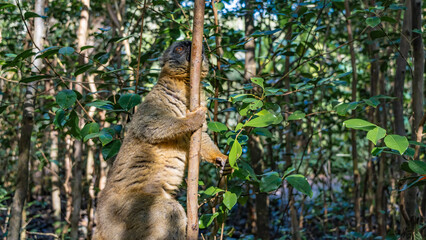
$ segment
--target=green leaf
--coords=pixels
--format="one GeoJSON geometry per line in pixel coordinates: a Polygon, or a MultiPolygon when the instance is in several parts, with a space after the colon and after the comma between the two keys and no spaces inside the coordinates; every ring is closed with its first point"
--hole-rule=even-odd
{"type": "Polygon", "coordinates": [[[83,140],[84,140],[85,143],[86,141],[93,138],[98,137],[100,136],[99,132],[97,133],[92,133],[85,135],[83,140]]]}
{"type": "Polygon", "coordinates": [[[113,108],[112,104],[114,104],[110,101],[101,100],[97,100],[94,102],[86,104],[86,106],[93,106],[100,109],[107,110],[112,110],[113,108]]]}
{"type": "Polygon", "coordinates": [[[8,3],[0,3],[0,9],[11,8],[15,8],[16,6],[12,4],[8,3]]]}
{"type": "Polygon", "coordinates": [[[276,172],[269,172],[265,174],[264,174],[260,182],[260,191],[263,192],[269,192],[277,190],[281,185],[282,184],[282,180],[278,173],[276,172]]]}
{"type": "Polygon", "coordinates": [[[379,102],[376,98],[371,98],[369,99],[364,99],[364,101],[366,104],[375,108],[380,104],[380,100],[379,102]]]}
{"type": "Polygon", "coordinates": [[[216,9],[219,11],[223,9],[224,7],[224,3],[220,2],[216,2],[215,5],[216,9]]]}
{"type": "Polygon", "coordinates": [[[250,96],[253,96],[250,94],[239,94],[237,95],[232,96],[229,98],[229,102],[230,100],[233,104],[234,103],[241,101],[250,96]]]}
{"type": "Polygon", "coordinates": [[[3,105],[5,106],[0,106],[0,115],[2,113],[7,109],[8,105],[3,105]]]}
{"type": "Polygon", "coordinates": [[[59,54],[68,55],[70,55],[75,52],[74,48],[70,47],[64,47],[60,49],[59,50],[59,54]]]}
{"type": "Polygon", "coordinates": [[[86,72],[88,70],[94,65],[90,64],[84,64],[86,65],[77,66],[75,73],[74,71],[74,76],[77,76],[81,74],[86,72]]]}
{"type": "Polygon", "coordinates": [[[225,191],[221,189],[220,188],[211,186],[211,187],[208,188],[202,193],[208,195],[208,196],[212,196],[217,195],[215,194],[225,191]]]}
{"type": "Polygon", "coordinates": [[[376,125],[364,120],[360,119],[351,119],[344,121],[343,125],[344,124],[347,128],[352,128],[352,129],[368,131],[377,127],[376,125]]]}
{"type": "Polygon", "coordinates": [[[88,49],[94,48],[94,46],[88,45],[86,46],[81,47],[80,51],[82,51],[88,49]]]}
{"type": "Polygon", "coordinates": [[[34,75],[36,76],[25,77],[27,78],[23,78],[19,81],[22,83],[27,83],[40,80],[48,78],[49,78],[53,77],[49,75],[34,75]]]}
{"type": "Polygon", "coordinates": [[[85,138],[86,135],[95,133],[99,133],[100,128],[99,124],[95,122],[91,122],[91,123],[86,124],[81,131],[81,136],[85,138]]]}
{"type": "Polygon", "coordinates": [[[60,48],[56,46],[54,46],[46,48],[39,52],[39,55],[37,55],[36,59],[41,58],[47,58],[54,55],[58,53],[60,48]]]}
{"type": "Polygon", "coordinates": [[[392,149],[397,151],[402,155],[408,147],[409,144],[407,139],[405,136],[395,135],[389,135],[385,137],[384,141],[386,146],[392,149]]]}
{"type": "Polygon", "coordinates": [[[242,148],[238,140],[234,140],[234,142],[231,148],[229,155],[229,162],[231,166],[231,167],[236,168],[236,163],[237,159],[241,156],[242,152],[242,148]]]}
{"type": "Polygon", "coordinates": [[[128,94],[121,95],[118,101],[118,102],[123,109],[128,110],[132,109],[134,107],[140,103],[141,103],[141,98],[138,94],[130,93],[126,93],[128,94]]]}
{"type": "Polygon", "coordinates": [[[414,172],[421,175],[426,175],[426,163],[422,161],[418,160],[410,160],[412,161],[408,161],[408,167],[414,172]]]}
{"type": "Polygon", "coordinates": [[[262,110],[256,114],[254,114],[258,117],[252,119],[244,124],[246,125],[244,126],[259,127],[265,127],[270,125],[277,124],[277,121],[279,121],[279,117],[270,112],[270,111],[264,109],[262,110]]]}
{"type": "Polygon", "coordinates": [[[57,128],[62,129],[63,125],[64,127],[66,123],[66,115],[64,110],[60,109],[58,109],[55,113],[54,124],[57,128]]]}
{"type": "Polygon", "coordinates": [[[200,217],[199,222],[199,228],[202,229],[206,228],[211,225],[211,224],[215,218],[219,215],[219,212],[217,212],[213,214],[204,214],[200,217]]]}
{"type": "Polygon", "coordinates": [[[261,100],[257,100],[257,99],[255,100],[249,104],[249,109],[254,110],[256,110],[262,107],[263,106],[263,102],[261,100]]]}
{"type": "Polygon", "coordinates": [[[256,32],[251,35],[253,37],[259,37],[263,36],[272,35],[276,33],[277,32],[281,31],[282,29],[279,28],[279,29],[272,30],[268,31],[260,32],[256,32]]]}
{"type": "Polygon", "coordinates": [[[408,164],[408,162],[403,162],[400,167],[402,170],[410,173],[415,173],[415,172],[411,170],[408,164]]]}
{"type": "Polygon", "coordinates": [[[392,24],[398,23],[399,22],[395,19],[388,16],[384,16],[380,17],[381,21],[386,22],[388,22],[392,24]]]}
{"type": "Polygon", "coordinates": [[[306,115],[306,114],[299,110],[298,110],[294,112],[288,117],[288,121],[293,120],[299,120],[305,117],[306,115]]]}
{"type": "Polygon", "coordinates": [[[368,25],[373,28],[380,24],[381,21],[380,18],[376,17],[370,17],[366,19],[366,21],[367,25],[368,25]]]}
{"type": "Polygon", "coordinates": [[[81,140],[82,136],[81,135],[81,131],[79,123],[79,119],[80,120],[76,112],[74,110],[72,111],[71,111],[69,120],[67,123],[67,127],[68,125],[70,130],[69,133],[75,138],[81,140]]]}
{"type": "Polygon", "coordinates": [[[133,35],[128,35],[130,36],[123,37],[115,41],[117,43],[124,41],[133,37],[135,36],[133,35]]]}
{"type": "Polygon", "coordinates": [[[113,140],[113,136],[115,135],[115,131],[113,129],[109,128],[103,128],[99,133],[99,138],[102,143],[103,146],[107,145],[109,143],[113,140]]]}
{"type": "Polygon", "coordinates": [[[311,189],[311,187],[306,179],[303,175],[298,174],[295,174],[288,176],[284,179],[297,190],[302,193],[307,195],[310,197],[312,197],[313,193],[311,189]]]}
{"type": "Polygon", "coordinates": [[[25,11],[24,18],[26,20],[30,18],[39,17],[43,17],[38,14],[33,12],[27,11],[26,13],[25,11]]]}
{"type": "Polygon", "coordinates": [[[223,197],[223,202],[226,207],[230,210],[231,210],[233,206],[237,203],[237,199],[238,199],[236,194],[229,191],[226,191],[223,197]]]}
{"type": "Polygon", "coordinates": [[[367,139],[368,139],[374,143],[376,145],[378,140],[379,140],[385,137],[386,135],[386,130],[380,127],[375,127],[375,128],[369,131],[368,131],[367,135],[367,139]]]}
{"type": "Polygon", "coordinates": [[[121,146],[121,142],[118,140],[114,140],[114,141],[110,143],[102,148],[102,154],[103,156],[106,160],[111,158],[118,154],[119,151],[121,146]]]}
{"type": "Polygon", "coordinates": [[[218,122],[216,122],[212,121],[207,124],[209,129],[214,132],[218,132],[227,131],[228,129],[226,125],[222,123],[218,122]]]}
{"type": "Polygon", "coordinates": [[[252,77],[251,80],[252,82],[258,85],[263,89],[264,89],[264,79],[259,77],[252,77]]]}
{"type": "Polygon", "coordinates": [[[77,99],[77,96],[75,92],[71,90],[67,89],[66,89],[64,90],[63,90],[56,95],[56,101],[61,108],[66,109],[67,109],[74,105],[77,99]]]}
{"type": "Polygon", "coordinates": [[[264,128],[254,128],[252,131],[252,133],[260,136],[271,137],[272,137],[272,134],[268,129],[264,128]]]}
{"type": "Polygon", "coordinates": [[[414,141],[409,141],[409,144],[416,145],[422,147],[426,147],[426,144],[414,141]]]}
{"type": "Polygon", "coordinates": [[[387,147],[374,147],[371,152],[372,155],[375,156],[379,156],[386,148],[387,147]]]}

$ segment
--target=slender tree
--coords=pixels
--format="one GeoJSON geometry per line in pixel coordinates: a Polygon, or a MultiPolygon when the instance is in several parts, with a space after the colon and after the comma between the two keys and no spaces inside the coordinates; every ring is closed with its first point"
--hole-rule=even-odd
{"type": "MultiPolygon", "coordinates": [[[[194,240],[198,239],[198,178],[202,128],[193,133],[191,137],[189,153],[188,172],[187,208],[188,223],[187,228],[187,240],[194,240]]],[[[201,68],[203,59],[202,54],[202,44],[204,24],[204,14],[205,2],[201,0],[195,0],[194,11],[193,34],[191,50],[190,75],[190,110],[193,111],[200,106],[200,92],[201,68]]]]}
{"type": "MultiPolygon", "coordinates": [[[[424,87],[424,50],[422,38],[422,35],[416,32],[422,28],[422,0],[411,0],[412,18],[412,35],[411,42],[413,54],[413,63],[414,67],[412,85],[412,103],[411,105],[413,113],[413,119],[411,127],[412,128],[411,135],[412,140],[416,139],[417,131],[421,120],[423,116],[423,107],[424,95],[423,91],[424,87]]],[[[415,187],[407,190],[404,194],[405,209],[407,216],[405,220],[406,225],[401,234],[402,239],[410,239],[412,238],[418,222],[419,218],[417,209],[418,205],[417,197],[418,191],[415,187]]]]}
{"type": "MultiPolygon", "coordinates": [[[[71,239],[75,240],[79,238],[78,229],[79,222],[80,218],[80,213],[82,197],[82,181],[83,161],[82,157],[83,153],[83,147],[82,140],[77,139],[74,143],[74,166],[73,171],[72,194],[72,203],[71,226],[71,239]]],[[[83,7],[81,11],[79,25],[77,32],[78,49],[86,45],[87,36],[89,21],[89,16],[90,0],[82,0],[82,5],[83,7]]],[[[73,88],[78,92],[82,93],[83,91],[82,85],[83,81],[83,74],[79,74],[76,79],[76,83],[73,88]]],[[[84,51],[79,57],[79,64],[82,65],[87,62],[84,51]]],[[[83,124],[83,119],[80,117],[79,124],[80,128],[83,124]]]]}
{"type": "MultiPolygon", "coordinates": [[[[360,175],[358,167],[358,157],[356,137],[356,133],[354,129],[351,129],[351,135],[352,157],[353,168],[354,184],[354,205],[355,221],[356,231],[359,232],[361,231],[361,224],[360,193],[360,175]]],[[[350,50],[351,61],[352,71],[352,88],[351,101],[354,102],[356,101],[357,89],[357,76],[356,59],[353,41],[353,36],[351,20],[350,21],[351,13],[350,6],[348,0],[345,0],[345,6],[346,22],[348,35],[348,39],[350,50]]],[[[356,111],[352,111],[352,117],[356,119],[356,111]]]]}
{"type": "MultiPolygon", "coordinates": [[[[19,142],[19,155],[17,169],[17,175],[16,188],[12,204],[11,217],[9,223],[8,239],[13,240],[18,240],[20,236],[22,217],[24,205],[28,190],[29,166],[31,143],[31,138],[34,122],[34,111],[37,82],[31,82],[26,88],[22,120],[21,135],[19,142]]],[[[34,74],[39,74],[43,66],[41,58],[36,58],[39,53],[43,48],[43,43],[46,33],[45,31],[44,18],[34,18],[34,27],[32,41],[33,39],[33,51],[37,53],[33,58],[33,64],[31,70],[34,74]]],[[[44,15],[45,1],[43,0],[36,0],[34,7],[36,13],[42,16],[44,15]]],[[[27,33],[31,35],[31,31],[27,33]]]]}

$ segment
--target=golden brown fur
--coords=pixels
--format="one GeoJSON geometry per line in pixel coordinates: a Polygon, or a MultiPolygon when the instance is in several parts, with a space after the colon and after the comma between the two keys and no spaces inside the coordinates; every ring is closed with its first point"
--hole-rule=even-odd
{"type": "MultiPolygon", "coordinates": [[[[121,148],[109,174],[105,189],[101,193],[98,201],[97,222],[94,240],[143,240],[186,239],[186,215],[182,206],[175,200],[174,196],[183,178],[188,154],[190,134],[205,124],[206,107],[201,107],[193,112],[188,111],[189,101],[189,67],[190,41],[174,43],[164,54],[162,60],[162,68],[158,82],[139,107],[130,124],[128,131],[121,148]]],[[[223,166],[227,158],[219,151],[205,131],[203,131],[201,154],[205,160],[223,166]]],[[[204,61],[202,74],[204,78],[208,68],[204,61]]]]}

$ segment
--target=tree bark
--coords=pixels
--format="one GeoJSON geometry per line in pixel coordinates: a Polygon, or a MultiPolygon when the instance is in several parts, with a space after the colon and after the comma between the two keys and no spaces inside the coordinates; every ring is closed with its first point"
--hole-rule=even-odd
{"type": "MultiPolygon", "coordinates": [[[[356,133],[354,129],[351,129],[351,135],[352,157],[353,166],[354,188],[354,203],[355,223],[356,231],[359,232],[361,231],[361,226],[360,193],[360,175],[358,167],[358,160],[356,138],[356,133]]],[[[351,14],[350,8],[348,0],[345,0],[346,24],[347,24],[348,38],[350,50],[352,71],[352,92],[351,101],[354,102],[356,101],[357,85],[357,79],[356,58],[353,43],[353,38],[352,27],[350,18],[351,14]]],[[[352,118],[356,118],[356,112],[355,109],[352,113],[352,118]]]]}
{"type": "MultiPolygon", "coordinates": [[[[269,210],[268,206],[269,204],[268,197],[268,193],[258,193],[255,198],[256,220],[256,228],[257,226],[256,234],[257,238],[261,238],[263,240],[270,240],[269,221],[269,210]]],[[[261,175],[263,172],[263,166],[262,161],[263,163],[264,150],[258,136],[250,136],[248,144],[251,159],[251,163],[253,167],[256,174],[261,175]]],[[[258,192],[259,190],[256,186],[253,191],[258,192]]]]}
{"type": "MultiPolygon", "coordinates": [[[[411,34],[411,0],[406,0],[405,6],[406,8],[403,21],[399,47],[399,54],[396,61],[396,68],[394,84],[394,97],[397,98],[393,101],[394,125],[395,133],[402,136],[406,136],[406,131],[404,125],[404,121],[403,100],[405,75],[406,71],[407,64],[406,60],[407,58],[410,45],[409,41],[411,34]]],[[[399,172],[400,167],[399,167],[403,160],[402,156],[397,156],[396,154],[395,160],[396,160],[393,164],[394,171],[393,172],[393,179],[398,179],[400,176],[399,172]]],[[[390,200],[392,205],[397,204],[397,195],[396,191],[392,191],[391,200],[390,200]]],[[[401,205],[400,210],[405,212],[405,206],[402,206],[405,196],[404,192],[401,192],[401,205]]],[[[404,229],[406,220],[402,217],[401,218],[401,229],[404,229]]],[[[395,210],[391,212],[397,212],[395,210]]],[[[401,216],[404,216],[402,213],[401,216]]]]}
{"type": "MultiPolygon", "coordinates": [[[[81,140],[75,140],[74,145],[74,155],[73,153],[74,161],[73,177],[72,188],[72,205],[73,207],[71,215],[71,231],[70,235],[72,240],[77,240],[79,237],[78,229],[80,217],[81,204],[82,196],[82,182],[83,160],[82,162],[83,145],[81,140]]],[[[83,6],[80,17],[79,26],[77,32],[78,49],[86,45],[87,36],[89,20],[89,16],[90,0],[82,0],[82,4],[83,6]]],[[[81,74],[76,77],[77,84],[73,85],[75,90],[81,93],[83,92],[82,85],[84,74],[81,74]]],[[[82,65],[87,62],[84,50],[83,52],[79,57],[79,64],[82,65]]],[[[79,121],[80,128],[84,123],[82,117],[79,121]]]]}
{"type": "MultiPolygon", "coordinates": [[[[32,82],[27,85],[25,96],[22,121],[21,136],[19,143],[19,154],[17,170],[16,188],[13,200],[8,232],[9,232],[8,239],[12,240],[16,240],[20,238],[21,224],[24,205],[28,190],[29,166],[31,143],[31,138],[34,121],[34,108],[36,97],[36,82],[32,82]]],[[[34,34],[33,38],[34,42],[34,51],[39,52],[43,47],[43,42],[45,35],[45,27],[43,18],[34,18],[34,34]]],[[[35,0],[35,10],[34,12],[42,16],[44,15],[45,0],[35,0]]],[[[42,59],[36,59],[37,53],[33,58],[32,72],[39,73],[42,68],[42,59]]]]}
{"type": "Polygon", "coordinates": [[[50,147],[50,169],[52,173],[51,177],[52,189],[51,195],[52,199],[53,216],[55,220],[54,226],[56,230],[60,228],[61,214],[61,206],[60,189],[61,183],[59,179],[58,150],[58,131],[53,129],[53,126],[50,132],[51,149],[50,147]]]}
{"type": "MultiPolygon", "coordinates": [[[[413,62],[414,68],[412,86],[412,107],[413,115],[411,139],[415,139],[419,124],[423,116],[423,105],[424,97],[423,93],[424,85],[424,50],[423,46],[422,35],[416,32],[415,30],[422,30],[422,0],[411,0],[412,14],[411,13],[412,21],[412,42],[411,42],[413,54],[413,62]]],[[[418,205],[417,200],[417,187],[409,188],[404,194],[405,196],[405,208],[409,219],[406,223],[406,227],[403,231],[401,235],[403,239],[407,239],[412,236],[416,228],[419,218],[417,210],[418,205]]]]}
{"type": "MultiPolygon", "coordinates": [[[[194,132],[191,137],[189,153],[188,172],[187,208],[188,223],[187,228],[187,240],[194,240],[198,239],[198,232],[199,228],[198,223],[198,182],[199,166],[201,142],[201,134],[202,128],[194,132]]],[[[193,111],[200,105],[200,91],[201,69],[203,59],[202,56],[202,47],[204,16],[205,1],[199,0],[195,0],[194,11],[193,34],[191,50],[190,77],[190,110],[193,111]]]]}

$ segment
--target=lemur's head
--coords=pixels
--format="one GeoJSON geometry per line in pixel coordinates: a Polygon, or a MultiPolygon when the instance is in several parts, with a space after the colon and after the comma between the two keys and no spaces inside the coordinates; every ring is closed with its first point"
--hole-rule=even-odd
{"type": "MultiPolygon", "coordinates": [[[[179,78],[188,78],[190,70],[191,50],[191,45],[192,45],[191,41],[181,41],[179,42],[174,42],[163,54],[160,60],[160,64],[162,68],[161,72],[168,75],[179,78]]],[[[203,60],[201,72],[201,77],[203,78],[207,75],[208,71],[208,65],[206,59],[204,55],[204,47],[203,50],[203,60]]]]}

